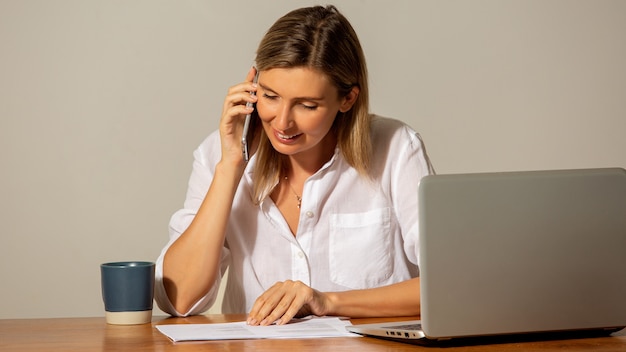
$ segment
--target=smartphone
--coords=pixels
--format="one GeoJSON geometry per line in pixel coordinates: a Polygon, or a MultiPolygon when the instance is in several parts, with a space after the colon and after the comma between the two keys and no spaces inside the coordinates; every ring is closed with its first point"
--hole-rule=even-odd
{"type": "MultiPolygon", "coordinates": [[[[250,157],[249,145],[252,141],[254,134],[254,128],[256,124],[251,121],[253,116],[254,111],[246,115],[245,117],[242,136],[241,138],[242,150],[243,158],[245,162],[248,162],[250,157]]],[[[258,70],[253,80],[254,84],[258,82],[258,77],[259,73],[258,70]]],[[[254,103],[249,102],[245,104],[248,107],[254,107],[254,103]]],[[[255,92],[251,92],[250,94],[255,95],[255,92]]]]}

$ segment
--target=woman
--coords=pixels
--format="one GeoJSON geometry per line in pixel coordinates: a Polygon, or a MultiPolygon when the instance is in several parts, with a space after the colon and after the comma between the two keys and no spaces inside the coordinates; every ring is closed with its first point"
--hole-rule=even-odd
{"type": "Polygon", "coordinates": [[[259,45],[256,60],[257,67],[250,70],[244,82],[231,87],[225,99],[219,130],[210,135],[197,149],[184,208],[174,214],[170,223],[170,240],[158,259],[156,299],[162,310],[174,315],[200,314],[215,302],[222,275],[229,266],[229,275],[222,309],[224,313],[248,313],[248,323],[252,325],[285,324],[293,317],[313,314],[357,317],[419,315],[417,186],[421,177],[433,172],[419,136],[402,122],[369,115],[367,73],[364,56],[355,32],[345,17],[332,6],[317,6],[293,11],[278,20],[269,30],[259,45]],[[258,118],[250,162],[244,162],[240,143],[244,116],[254,111],[258,118]],[[245,103],[256,103],[256,109],[247,107],[245,103]],[[258,70],[258,84],[252,82],[258,70]]]}

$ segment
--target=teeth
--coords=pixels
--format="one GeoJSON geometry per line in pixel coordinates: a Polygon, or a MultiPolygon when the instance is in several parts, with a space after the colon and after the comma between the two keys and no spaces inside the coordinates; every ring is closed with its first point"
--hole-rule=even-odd
{"type": "Polygon", "coordinates": [[[299,135],[299,134],[290,135],[286,135],[279,133],[277,133],[280,138],[283,139],[291,139],[299,135]]]}

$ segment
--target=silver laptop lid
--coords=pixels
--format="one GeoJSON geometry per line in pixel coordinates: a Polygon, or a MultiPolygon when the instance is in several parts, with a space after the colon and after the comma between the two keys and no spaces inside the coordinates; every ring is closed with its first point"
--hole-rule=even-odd
{"type": "Polygon", "coordinates": [[[608,169],[544,171],[428,176],[421,181],[419,190],[420,232],[421,319],[424,333],[433,338],[585,329],[626,326],[626,170],[608,169]]]}

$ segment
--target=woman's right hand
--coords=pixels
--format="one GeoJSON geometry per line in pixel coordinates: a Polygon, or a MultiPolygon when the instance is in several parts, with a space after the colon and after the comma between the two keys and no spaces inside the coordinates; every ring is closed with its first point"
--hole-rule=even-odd
{"type": "Polygon", "coordinates": [[[253,83],[256,73],[256,68],[252,67],[247,74],[245,81],[229,88],[228,93],[225,99],[219,128],[220,132],[222,153],[222,161],[231,161],[236,164],[243,163],[243,158],[241,140],[245,116],[253,111],[254,107],[246,107],[246,103],[256,103],[257,99],[256,95],[250,93],[257,91],[257,85],[253,83]]]}

